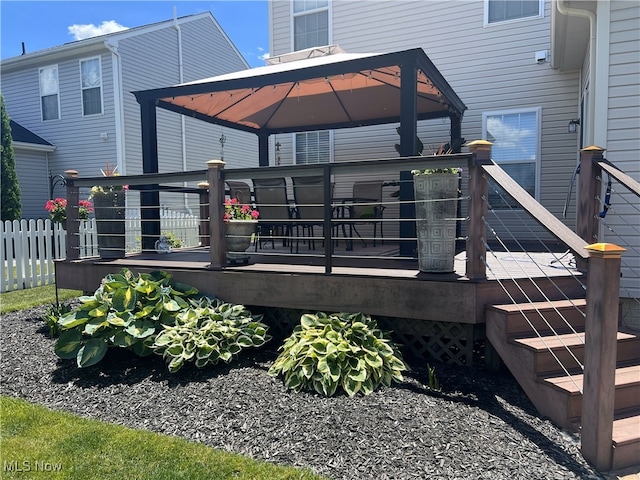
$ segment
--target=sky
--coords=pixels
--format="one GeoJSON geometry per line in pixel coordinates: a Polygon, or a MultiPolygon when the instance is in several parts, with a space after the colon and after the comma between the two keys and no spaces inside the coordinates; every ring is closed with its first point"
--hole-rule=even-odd
{"type": "Polygon", "coordinates": [[[178,17],[210,11],[251,67],[264,66],[264,56],[268,54],[269,40],[268,33],[267,0],[165,1],[109,1],[105,0],[89,1],[62,1],[0,0],[0,50],[2,59],[21,55],[23,42],[28,53],[124,28],[132,28],[173,18],[174,6],[178,17]]]}

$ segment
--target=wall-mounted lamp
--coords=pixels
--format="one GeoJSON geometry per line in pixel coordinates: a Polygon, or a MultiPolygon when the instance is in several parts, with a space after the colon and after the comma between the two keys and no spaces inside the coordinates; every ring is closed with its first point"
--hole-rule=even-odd
{"type": "Polygon", "coordinates": [[[580,125],[580,120],[578,119],[572,119],[568,124],[568,133],[576,133],[577,129],[577,126],[580,125]]]}

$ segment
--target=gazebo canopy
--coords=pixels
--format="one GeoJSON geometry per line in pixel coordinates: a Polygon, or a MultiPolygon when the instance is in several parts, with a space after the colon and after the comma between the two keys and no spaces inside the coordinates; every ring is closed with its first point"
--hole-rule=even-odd
{"type": "Polygon", "coordinates": [[[402,118],[404,81],[411,82],[405,87],[411,90],[415,87],[415,106],[416,120],[446,117],[461,117],[466,107],[421,48],[382,54],[351,54],[342,52],[338,47],[322,47],[270,59],[273,64],[164,88],[134,92],[139,103],[151,101],[158,107],[231,128],[267,135],[287,132],[345,128],[399,122],[402,118]],[[326,50],[333,50],[331,55],[313,56],[326,50]],[[291,56],[302,60],[284,61],[291,56]]]}

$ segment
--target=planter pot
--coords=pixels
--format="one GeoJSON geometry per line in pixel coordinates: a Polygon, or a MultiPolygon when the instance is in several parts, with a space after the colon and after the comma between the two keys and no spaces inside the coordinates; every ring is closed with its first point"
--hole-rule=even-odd
{"type": "Polygon", "coordinates": [[[94,194],[93,198],[98,238],[98,245],[100,257],[106,259],[125,258],[125,191],[114,191],[116,192],[98,193],[94,194]]]}
{"type": "Polygon", "coordinates": [[[224,224],[227,250],[227,256],[230,261],[247,260],[248,256],[244,253],[251,244],[252,236],[254,234],[257,223],[257,220],[230,220],[224,224]]]}
{"type": "Polygon", "coordinates": [[[437,272],[446,273],[454,271],[455,244],[456,232],[456,201],[458,189],[458,175],[450,173],[435,173],[414,176],[414,191],[416,203],[416,222],[419,268],[422,272],[437,272]]]}

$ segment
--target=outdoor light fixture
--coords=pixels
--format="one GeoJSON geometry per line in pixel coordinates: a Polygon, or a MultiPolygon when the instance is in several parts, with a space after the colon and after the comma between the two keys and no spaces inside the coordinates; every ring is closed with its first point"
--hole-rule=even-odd
{"type": "Polygon", "coordinates": [[[580,125],[580,120],[578,119],[572,119],[568,124],[568,133],[576,133],[577,129],[577,126],[580,125]]]}

